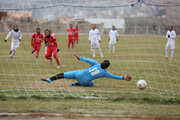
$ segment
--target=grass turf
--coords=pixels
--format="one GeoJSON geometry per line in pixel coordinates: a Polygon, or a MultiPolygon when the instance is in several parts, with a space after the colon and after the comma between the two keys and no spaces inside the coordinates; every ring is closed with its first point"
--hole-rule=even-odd
{"type": "MultiPolygon", "coordinates": [[[[93,58],[99,62],[100,62],[106,59],[110,60],[111,65],[108,69],[109,72],[118,75],[125,75],[127,74],[132,75],[133,79],[131,82],[115,80],[106,78],[102,78],[95,80],[95,86],[91,87],[72,87],[71,82],[76,80],[70,80],[64,79],[56,81],[51,84],[45,83],[39,80],[42,77],[49,77],[58,73],[79,69],[83,69],[90,66],[87,64],[79,61],[72,55],[77,54],[86,57],[93,57],[88,43],[87,36],[80,36],[79,41],[79,45],[75,47],[75,51],[68,51],[67,46],[67,37],[63,35],[56,35],[58,40],[58,46],[61,50],[58,54],[62,67],[61,69],[55,69],[57,65],[54,59],[53,61],[53,65],[50,65],[48,60],[44,59],[44,43],[42,46],[40,53],[39,58],[35,60],[35,55],[31,53],[30,39],[32,35],[28,34],[24,34],[20,47],[17,51],[13,59],[9,59],[10,40],[6,43],[1,42],[0,50],[1,62],[0,88],[1,112],[64,112],[87,113],[116,114],[153,114],[157,113],[166,114],[172,114],[179,115],[180,83],[180,54],[179,56],[180,48],[177,48],[180,44],[179,38],[176,39],[176,43],[175,58],[172,60],[164,60],[164,50],[166,42],[166,38],[159,36],[120,36],[114,53],[108,51],[108,40],[107,36],[103,36],[101,46],[104,56],[102,59],[96,49],[96,58],[93,58]],[[136,83],[139,79],[143,79],[147,81],[148,85],[145,90],[140,90],[136,88],[136,83]]],[[[3,42],[5,35],[1,34],[0,38],[3,42]]]]}

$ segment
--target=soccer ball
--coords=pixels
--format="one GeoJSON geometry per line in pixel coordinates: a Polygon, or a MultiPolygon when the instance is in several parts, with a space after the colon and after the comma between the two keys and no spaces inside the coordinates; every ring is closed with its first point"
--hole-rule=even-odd
{"type": "Polygon", "coordinates": [[[139,80],[137,83],[137,87],[141,90],[145,89],[147,85],[147,82],[144,80],[139,80]]]}

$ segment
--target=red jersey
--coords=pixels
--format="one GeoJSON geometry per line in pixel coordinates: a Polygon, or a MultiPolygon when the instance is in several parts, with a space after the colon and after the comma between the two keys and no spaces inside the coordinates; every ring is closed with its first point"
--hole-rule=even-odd
{"type": "Polygon", "coordinates": [[[34,33],[32,36],[32,38],[31,43],[36,44],[41,44],[41,43],[43,40],[43,36],[40,32],[40,34],[34,33]]]}
{"type": "Polygon", "coordinates": [[[67,29],[68,34],[68,38],[71,39],[75,38],[74,37],[74,34],[75,30],[73,27],[72,29],[70,28],[67,29]]]}
{"type": "Polygon", "coordinates": [[[79,28],[74,28],[75,32],[74,33],[75,38],[78,38],[78,34],[79,28]]]}
{"type": "Polygon", "coordinates": [[[48,45],[49,50],[50,49],[55,48],[57,48],[57,44],[56,37],[55,36],[51,34],[49,38],[48,39],[45,35],[44,40],[45,41],[46,41],[48,45]]]}

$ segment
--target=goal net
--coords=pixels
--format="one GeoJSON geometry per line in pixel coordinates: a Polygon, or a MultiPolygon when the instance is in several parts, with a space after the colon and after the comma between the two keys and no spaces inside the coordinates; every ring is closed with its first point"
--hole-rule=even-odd
{"type": "Polygon", "coordinates": [[[160,98],[173,98],[175,99],[180,97],[180,47],[179,35],[180,31],[180,0],[0,0],[0,6],[1,17],[0,26],[0,37],[1,41],[0,48],[0,58],[1,62],[0,66],[1,70],[0,75],[0,95],[13,96],[26,96],[69,97],[95,98],[102,99],[119,97],[124,95],[140,97],[141,96],[154,96],[160,98]],[[69,71],[84,69],[89,67],[89,64],[77,60],[74,56],[76,54],[89,58],[92,58],[100,63],[104,60],[110,60],[111,66],[106,70],[116,75],[131,75],[133,79],[129,82],[107,78],[100,78],[95,80],[95,84],[93,87],[71,86],[71,82],[76,82],[76,80],[62,79],[47,83],[41,81],[41,77],[50,77],[57,74],[69,71]],[[52,66],[46,58],[45,60],[45,46],[42,42],[40,53],[38,59],[35,58],[35,54],[31,54],[32,49],[31,44],[31,37],[37,27],[41,27],[41,34],[47,28],[52,30],[56,37],[58,42],[58,47],[60,50],[57,55],[61,64],[61,69],[56,69],[57,64],[52,56],[53,63],[52,66]],[[11,43],[10,37],[7,43],[4,42],[5,37],[12,28],[14,22],[18,24],[19,28],[23,34],[21,43],[15,54],[13,59],[9,59],[9,54],[11,43]],[[90,45],[88,42],[88,34],[92,24],[96,24],[100,32],[102,41],[100,45],[104,56],[102,59],[100,56],[98,50],[96,50],[96,56],[94,59],[92,56],[90,45]],[[169,25],[173,25],[177,35],[175,52],[173,59],[164,59],[165,55],[165,48],[167,41],[165,36],[169,25]],[[73,28],[77,23],[79,26],[79,43],[75,45],[75,51],[68,51],[67,45],[68,43],[68,37],[65,30],[69,27],[69,23],[73,23],[73,28]],[[119,33],[118,40],[116,47],[115,52],[110,51],[108,47],[109,43],[108,33],[112,26],[115,25],[119,33]],[[146,80],[147,84],[147,88],[143,90],[139,90],[136,85],[137,81],[141,79],[146,80]]]}

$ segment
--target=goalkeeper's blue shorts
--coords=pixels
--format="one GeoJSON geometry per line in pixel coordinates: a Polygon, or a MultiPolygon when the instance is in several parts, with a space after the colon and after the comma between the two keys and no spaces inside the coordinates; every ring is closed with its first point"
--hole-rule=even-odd
{"type": "MultiPolygon", "coordinates": [[[[64,74],[64,78],[69,79],[76,79],[77,81],[77,74],[79,70],[77,70],[75,71],[65,72],[64,74]]],[[[78,81],[79,84],[83,86],[93,86],[94,85],[94,81],[78,81]]]]}

